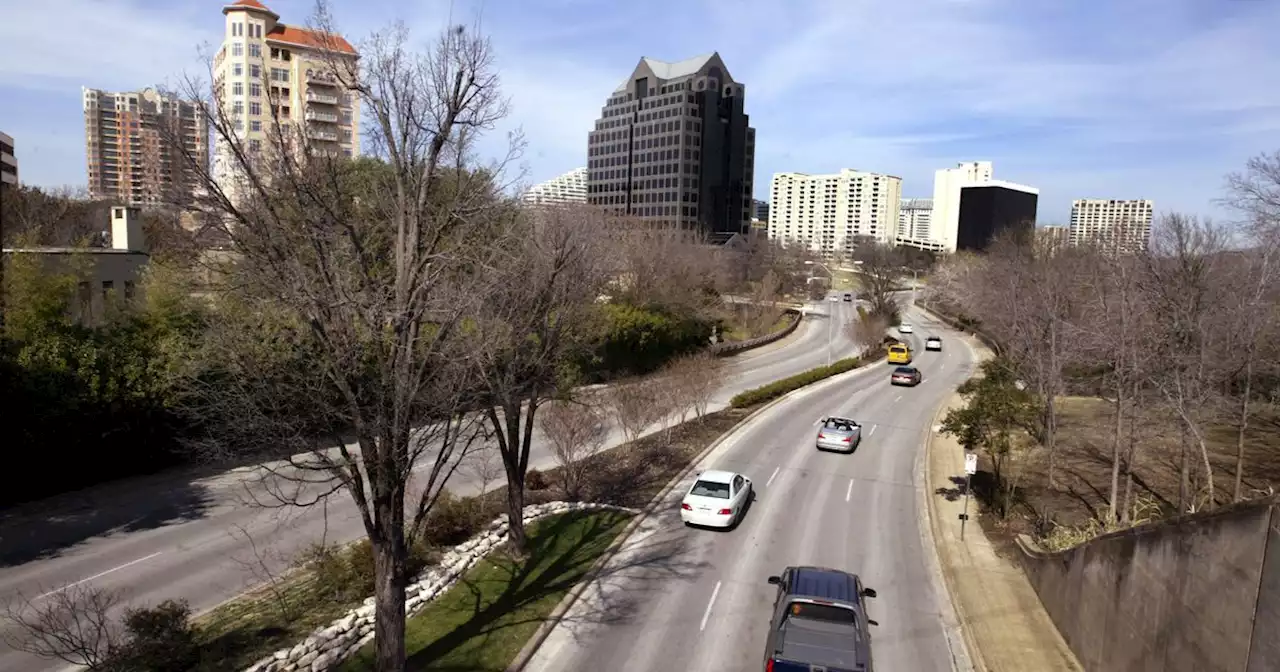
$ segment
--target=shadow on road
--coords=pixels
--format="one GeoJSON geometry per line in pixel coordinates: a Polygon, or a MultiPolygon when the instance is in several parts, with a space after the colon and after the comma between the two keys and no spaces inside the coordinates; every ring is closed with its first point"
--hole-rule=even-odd
{"type": "Polygon", "coordinates": [[[211,506],[212,497],[208,488],[198,482],[202,470],[192,470],[178,478],[172,473],[115,482],[20,505],[0,511],[0,567],[18,566],[32,561],[51,558],[87,540],[113,533],[142,531],[202,518],[211,506]]]}

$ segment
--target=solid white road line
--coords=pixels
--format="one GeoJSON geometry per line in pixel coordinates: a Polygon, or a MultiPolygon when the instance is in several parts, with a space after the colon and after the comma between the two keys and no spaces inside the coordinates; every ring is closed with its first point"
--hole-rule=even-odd
{"type": "Polygon", "coordinates": [[[766,483],[766,488],[770,485],[774,479],[778,474],[780,470],[780,466],[775,468],[775,469],[766,483]]]}
{"type": "Polygon", "coordinates": [[[846,503],[850,502],[852,490],[854,483],[853,479],[850,479],[847,489],[845,499],[846,503]]]}
{"type": "Polygon", "coordinates": [[[701,620],[700,631],[704,631],[711,612],[718,595],[721,586],[721,582],[717,581],[712,595],[701,620]]]}
{"type": "Polygon", "coordinates": [[[60,588],[47,592],[36,597],[36,600],[53,595],[57,594],[76,586],[96,579],[117,571],[153,558],[161,554],[163,552],[157,552],[137,559],[78,581],[66,585],[60,588]]]}

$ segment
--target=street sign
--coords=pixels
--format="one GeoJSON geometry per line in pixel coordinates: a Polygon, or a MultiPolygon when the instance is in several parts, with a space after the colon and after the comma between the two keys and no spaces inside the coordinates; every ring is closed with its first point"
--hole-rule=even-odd
{"type": "Polygon", "coordinates": [[[968,475],[972,475],[976,473],[977,469],[977,455],[973,453],[967,453],[965,456],[965,473],[968,475]]]}

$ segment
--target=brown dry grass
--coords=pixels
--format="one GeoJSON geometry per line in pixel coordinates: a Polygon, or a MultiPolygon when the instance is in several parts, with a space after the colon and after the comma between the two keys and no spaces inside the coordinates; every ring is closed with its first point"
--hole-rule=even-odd
{"type": "MultiPolygon", "coordinates": [[[[1031,534],[1048,530],[1040,521],[1051,521],[1055,526],[1079,528],[1102,521],[1107,511],[1111,472],[1111,447],[1114,420],[1112,408],[1104,399],[1066,396],[1058,401],[1059,417],[1056,488],[1047,487],[1047,451],[1039,445],[1020,456],[1019,465],[1023,470],[1014,515],[1004,522],[985,517],[995,535],[1007,538],[1018,532],[1031,534]]],[[[1174,515],[1178,509],[1180,453],[1178,427],[1173,418],[1162,412],[1152,412],[1141,422],[1139,450],[1135,465],[1134,501],[1138,503],[1138,519],[1174,515]]],[[[1246,438],[1246,459],[1243,491],[1246,497],[1255,497],[1280,488],[1280,412],[1267,406],[1258,408],[1246,438]]],[[[1235,428],[1228,424],[1213,425],[1208,434],[1218,504],[1229,502],[1233,488],[1236,442],[1235,428]]],[[[1201,492],[1197,503],[1203,503],[1203,473],[1197,448],[1191,448],[1192,492],[1201,492]]]]}

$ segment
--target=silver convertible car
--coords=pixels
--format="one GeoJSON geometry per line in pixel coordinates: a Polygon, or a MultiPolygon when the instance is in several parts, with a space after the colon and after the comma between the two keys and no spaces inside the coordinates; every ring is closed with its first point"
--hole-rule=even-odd
{"type": "Polygon", "coordinates": [[[861,440],[861,425],[852,419],[836,417],[828,417],[823,420],[816,437],[816,449],[823,450],[852,453],[859,445],[861,440]]]}

